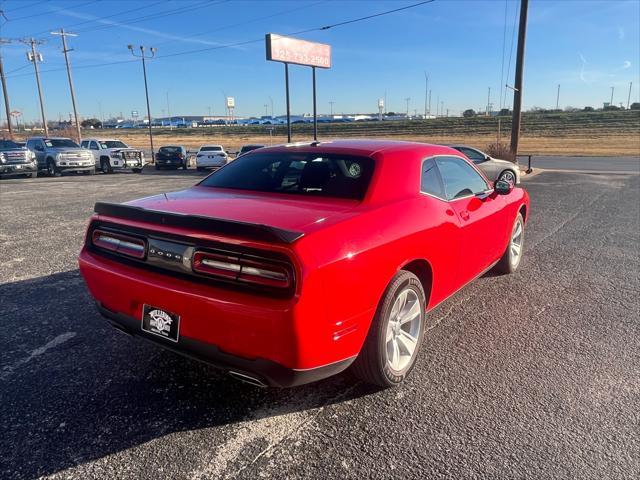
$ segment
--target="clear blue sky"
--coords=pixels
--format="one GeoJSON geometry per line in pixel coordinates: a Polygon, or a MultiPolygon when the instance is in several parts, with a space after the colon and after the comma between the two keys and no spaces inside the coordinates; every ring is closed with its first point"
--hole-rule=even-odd
{"type": "MultiPolygon", "coordinates": [[[[357,18],[414,3],[418,0],[368,1],[145,0],[0,0],[0,6],[9,21],[1,20],[1,37],[15,39],[33,35],[47,41],[39,47],[44,57],[42,80],[48,118],[68,117],[71,106],[59,37],[50,36],[48,31],[64,27],[80,35],[69,39],[80,116],[98,116],[100,101],[104,115],[145,111],[144,91],[140,61],[90,68],[82,66],[133,60],[126,44],[156,46],[158,58],[148,64],[152,116],[166,115],[166,93],[173,115],[223,113],[225,94],[236,98],[236,115],[262,115],[272,96],[276,115],[284,113],[283,65],[266,61],[263,42],[163,58],[164,55],[264,38],[266,32],[285,34],[357,18]]],[[[424,70],[429,73],[433,112],[439,98],[453,115],[467,108],[485,108],[489,85],[494,106],[499,107],[506,4],[505,76],[509,60],[512,32],[518,2],[510,0],[478,1],[437,0],[419,7],[334,29],[305,33],[300,37],[333,45],[333,69],[317,71],[319,112],[329,112],[329,101],[334,101],[334,113],[373,112],[386,91],[388,111],[406,111],[405,97],[410,97],[410,109],[424,110],[424,70]]],[[[526,54],[524,107],[555,107],[557,84],[561,84],[560,106],[600,106],[610,98],[610,87],[615,86],[614,103],[627,102],[629,82],[633,81],[632,102],[640,97],[640,1],[531,0],[526,54]]],[[[2,48],[12,108],[22,111],[27,122],[39,116],[35,78],[25,56],[27,46],[14,42],[2,48]]],[[[311,112],[311,73],[309,68],[291,67],[292,111],[296,113],[311,112]]],[[[512,85],[515,54],[514,42],[508,82],[512,85]]],[[[510,92],[505,105],[512,104],[510,92]]]]}

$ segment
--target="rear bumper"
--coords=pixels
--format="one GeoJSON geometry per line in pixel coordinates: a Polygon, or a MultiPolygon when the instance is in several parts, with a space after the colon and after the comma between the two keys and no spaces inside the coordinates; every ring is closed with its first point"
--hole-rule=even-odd
{"type": "Polygon", "coordinates": [[[339,373],[349,367],[356,357],[353,357],[320,367],[309,369],[296,369],[288,368],[276,362],[262,358],[248,359],[228,354],[224,352],[214,345],[208,344],[192,338],[181,336],[178,341],[170,343],[158,336],[148,333],[141,329],[141,321],[135,318],[109,310],[98,302],[99,312],[117,329],[131,335],[139,336],[164,348],[185,356],[257,381],[252,383],[275,387],[292,387],[309,383],[323,379],[339,373]]]}

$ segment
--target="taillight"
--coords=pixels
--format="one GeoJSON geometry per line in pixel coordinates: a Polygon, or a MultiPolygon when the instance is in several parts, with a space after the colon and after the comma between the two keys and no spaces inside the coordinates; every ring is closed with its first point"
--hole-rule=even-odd
{"type": "Polygon", "coordinates": [[[292,272],[290,267],[285,264],[255,257],[235,256],[202,251],[197,251],[193,258],[193,270],[198,273],[211,276],[235,280],[239,282],[261,286],[285,289],[292,287],[292,272]]]}
{"type": "Polygon", "coordinates": [[[103,230],[97,229],[92,232],[92,244],[96,247],[103,250],[139,259],[143,259],[145,255],[145,241],[139,238],[103,230]]]}

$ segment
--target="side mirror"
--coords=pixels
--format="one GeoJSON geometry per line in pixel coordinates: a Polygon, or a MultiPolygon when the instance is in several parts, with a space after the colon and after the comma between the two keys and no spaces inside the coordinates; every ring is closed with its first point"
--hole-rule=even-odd
{"type": "Polygon", "coordinates": [[[495,182],[494,186],[494,190],[497,194],[502,195],[508,195],[514,189],[513,185],[509,182],[503,180],[499,180],[495,182]]]}

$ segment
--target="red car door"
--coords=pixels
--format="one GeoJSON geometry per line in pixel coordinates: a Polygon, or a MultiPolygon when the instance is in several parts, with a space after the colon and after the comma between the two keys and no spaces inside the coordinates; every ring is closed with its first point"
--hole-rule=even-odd
{"type": "Polygon", "coordinates": [[[443,182],[446,197],[459,220],[462,249],[458,267],[458,282],[461,286],[479,275],[501,256],[507,228],[504,209],[505,201],[503,197],[489,194],[490,187],[484,178],[464,159],[457,157],[442,156],[435,159],[443,182]]]}

